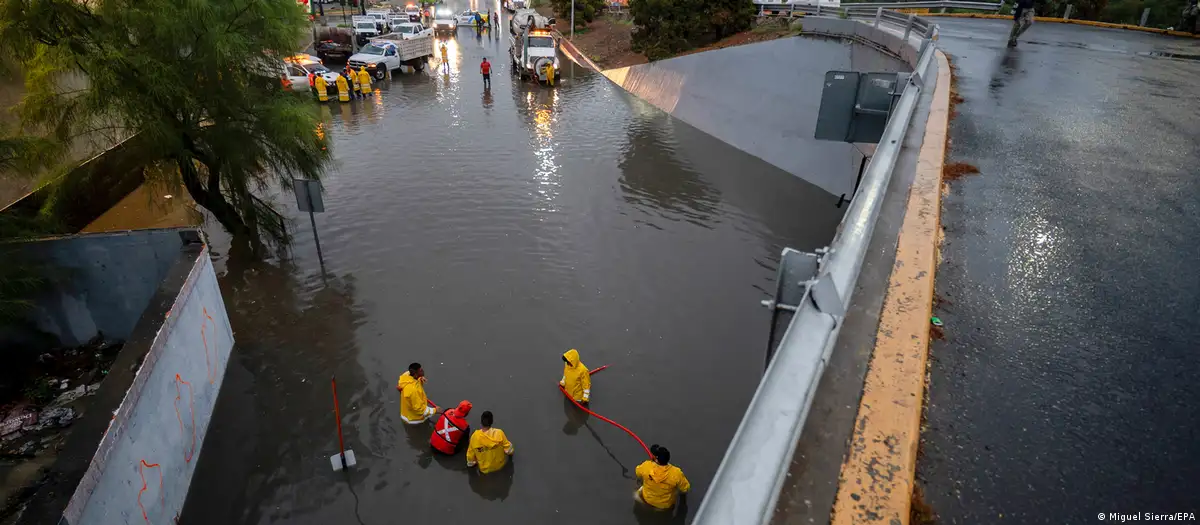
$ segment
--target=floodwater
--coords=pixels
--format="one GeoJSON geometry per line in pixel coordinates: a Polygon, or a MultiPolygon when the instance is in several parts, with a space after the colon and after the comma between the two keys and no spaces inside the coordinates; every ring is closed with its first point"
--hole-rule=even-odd
{"type": "Polygon", "coordinates": [[[450,63],[382,82],[370,100],[326,106],[336,165],[325,181],[327,211],[316,216],[324,264],[319,263],[307,217],[296,213],[296,242],[286,263],[253,263],[221,253],[221,283],[235,333],[236,347],[182,517],[183,524],[334,523],[540,523],[603,524],[681,522],[698,507],[761,375],[769,313],[758,304],[773,290],[778,254],[785,245],[808,251],[828,243],[841,216],[836,197],[670,117],[597,76],[566,64],[562,86],[548,89],[511,78],[505,40],[463,28],[449,45],[450,63]],[[429,426],[407,427],[399,420],[396,379],[413,360],[425,365],[429,398],[443,406],[470,399],[472,426],[490,409],[517,449],[510,471],[484,476],[467,472],[464,456],[436,457],[429,452],[429,426]],[[636,441],[600,420],[581,418],[556,389],[565,349],[578,348],[588,366],[612,365],[593,379],[593,409],[626,425],[648,442],[665,444],[693,483],[694,492],[680,515],[638,512],[633,503],[633,468],[645,458],[636,441]],[[348,473],[333,473],[328,459],[338,448],[329,381],[335,373],[346,442],[360,463],[348,473]],[[477,66],[484,55],[494,61],[492,88],[484,91],[477,66]]]}

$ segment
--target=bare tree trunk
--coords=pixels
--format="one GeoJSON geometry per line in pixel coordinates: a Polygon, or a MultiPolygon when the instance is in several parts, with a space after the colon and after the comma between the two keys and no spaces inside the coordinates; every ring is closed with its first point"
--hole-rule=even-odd
{"type": "Polygon", "coordinates": [[[252,233],[239,213],[237,209],[228,203],[220,191],[219,168],[208,166],[209,174],[207,186],[201,183],[199,173],[191,156],[182,155],[176,159],[185,187],[195,202],[209,211],[230,234],[236,237],[248,236],[252,233]]]}

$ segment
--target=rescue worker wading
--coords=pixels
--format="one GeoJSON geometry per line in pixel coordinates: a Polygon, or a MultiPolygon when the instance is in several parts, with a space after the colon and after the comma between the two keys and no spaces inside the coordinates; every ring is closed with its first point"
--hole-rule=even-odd
{"type": "Polygon", "coordinates": [[[401,402],[400,410],[402,419],[406,424],[413,425],[424,423],[427,419],[437,413],[437,409],[429,404],[423,385],[426,380],[423,369],[419,363],[412,363],[406,372],[398,378],[397,388],[400,392],[401,402]]]}
{"type": "Polygon", "coordinates": [[[438,452],[451,455],[456,453],[460,444],[464,442],[463,438],[469,434],[470,428],[466,418],[473,406],[468,400],[462,400],[456,408],[445,410],[436,422],[434,431],[430,438],[431,446],[438,452]]]}
{"type": "Polygon", "coordinates": [[[690,483],[680,468],[670,464],[670,452],[664,447],[657,445],[652,445],[650,451],[656,457],[654,461],[647,460],[635,468],[635,475],[643,485],[634,494],[635,499],[657,509],[663,510],[670,509],[677,502],[677,493],[687,493],[690,489],[690,483]]]}
{"type": "Polygon", "coordinates": [[[563,376],[560,382],[569,396],[576,401],[587,404],[590,400],[590,391],[591,387],[589,370],[581,361],[577,349],[571,349],[564,353],[561,359],[565,362],[563,376]]]}
{"type": "Polygon", "coordinates": [[[360,66],[360,70],[357,72],[360,92],[365,96],[371,93],[371,75],[366,71],[365,66],[360,66]]]}
{"type": "Polygon", "coordinates": [[[488,474],[502,469],[507,463],[507,457],[513,455],[514,447],[502,430],[497,428],[492,428],[493,420],[493,414],[489,411],[485,411],[481,417],[482,429],[475,431],[471,436],[467,453],[467,467],[478,466],[480,474],[488,474]]]}

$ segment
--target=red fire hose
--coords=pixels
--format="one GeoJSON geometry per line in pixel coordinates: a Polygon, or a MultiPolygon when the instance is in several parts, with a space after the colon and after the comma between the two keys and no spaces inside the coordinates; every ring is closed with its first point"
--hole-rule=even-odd
{"type": "MultiPolygon", "coordinates": [[[[571,401],[575,406],[587,413],[622,430],[635,439],[651,459],[655,459],[646,444],[632,431],[620,424],[590,410],[574,399],[566,392],[563,386],[559,384],[559,389],[567,399],[571,401]]],[[[607,368],[610,365],[605,365],[590,371],[588,375],[592,375],[607,368]]]]}

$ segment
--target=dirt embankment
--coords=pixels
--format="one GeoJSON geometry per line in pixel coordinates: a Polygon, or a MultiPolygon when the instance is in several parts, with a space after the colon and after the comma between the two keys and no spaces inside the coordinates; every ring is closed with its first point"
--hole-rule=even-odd
{"type": "MultiPolygon", "coordinates": [[[[627,11],[623,14],[607,13],[591,23],[586,28],[577,30],[572,43],[603,69],[609,69],[648,63],[646,56],[632,50],[632,34],[634,28],[627,11]]],[[[679,53],[677,56],[776,39],[795,35],[799,33],[799,27],[789,27],[785,19],[764,19],[757,20],[753,29],[735,34],[708,45],[679,53]]],[[[565,21],[565,17],[557,16],[550,7],[537,7],[538,12],[549,17],[556,17],[560,21],[565,21]]],[[[570,34],[569,22],[556,24],[564,34],[570,34]]]]}

